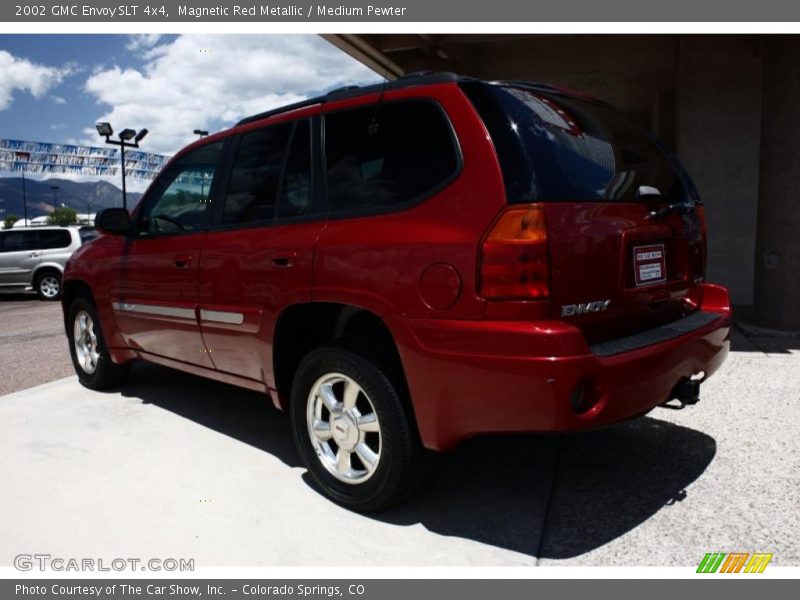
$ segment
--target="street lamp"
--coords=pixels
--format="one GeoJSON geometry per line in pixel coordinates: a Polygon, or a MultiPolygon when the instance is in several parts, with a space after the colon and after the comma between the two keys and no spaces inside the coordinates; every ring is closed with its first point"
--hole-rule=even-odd
{"type": "Polygon", "coordinates": [[[15,157],[21,164],[23,198],[24,226],[27,227],[28,225],[27,197],[26,190],[26,180],[25,175],[26,171],[25,166],[30,160],[31,156],[31,152],[16,152],[15,157]]]}
{"type": "Polygon", "coordinates": [[[193,133],[196,135],[198,135],[201,140],[204,137],[209,135],[209,133],[207,130],[195,129],[193,133]]]}
{"type": "Polygon", "coordinates": [[[148,131],[145,127],[137,133],[134,129],[125,128],[118,134],[119,140],[112,140],[111,137],[114,132],[110,123],[106,122],[96,123],[96,128],[100,136],[104,137],[107,144],[119,146],[121,151],[122,197],[123,195],[123,208],[127,209],[126,184],[125,151],[126,147],[138,148],[141,140],[147,135],[148,131]]]}
{"type": "Polygon", "coordinates": [[[53,205],[54,211],[57,210],[57,194],[60,188],[59,186],[55,185],[51,185],[50,188],[52,190],[53,194],[53,205]]]}

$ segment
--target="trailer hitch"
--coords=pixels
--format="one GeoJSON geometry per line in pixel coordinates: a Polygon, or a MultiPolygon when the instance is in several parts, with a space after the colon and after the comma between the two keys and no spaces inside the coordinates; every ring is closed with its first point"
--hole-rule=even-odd
{"type": "Polygon", "coordinates": [[[682,409],[699,402],[700,398],[700,384],[705,378],[705,373],[700,373],[684,378],[679,381],[672,390],[666,402],[662,404],[663,407],[678,410],[682,409]],[[673,404],[674,400],[678,404],[673,404]]]}

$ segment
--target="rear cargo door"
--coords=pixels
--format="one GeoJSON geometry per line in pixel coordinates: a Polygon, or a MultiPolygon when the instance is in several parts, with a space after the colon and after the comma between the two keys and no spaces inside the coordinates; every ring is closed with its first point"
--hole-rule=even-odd
{"type": "Polygon", "coordinates": [[[582,329],[590,343],[627,335],[679,318],[688,308],[681,298],[704,276],[705,244],[702,220],[696,205],[697,197],[691,182],[674,157],[659,143],[607,105],[546,89],[521,85],[485,85],[467,90],[489,129],[503,169],[509,203],[543,202],[547,221],[551,269],[550,293],[552,317],[571,321],[582,329]]]}

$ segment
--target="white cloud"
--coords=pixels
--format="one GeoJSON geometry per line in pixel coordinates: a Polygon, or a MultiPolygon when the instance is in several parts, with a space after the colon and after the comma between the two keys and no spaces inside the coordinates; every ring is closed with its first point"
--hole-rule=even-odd
{"type": "Polygon", "coordinates": [[[62,105],[68,104],[67,103],[66,99],[60,96],[54,95],[51,98],[55,104],[62,105]]]}
{"type": "Polygon", "coordinates": [[[129,40],[125,47],[130,51],[135,52],[145,51],[155,47],[162,37],[162,34],[138,34],[129,36],[129,40]]]}
{"type": "Polygon", "coordinates": [[[42,97],[51,89],[62,81],[64,77],[70,73],[70,67],[54,67],[37,64],[25,59],[16,57],[5,50],[0,50],[0,90],[0,110],[5,110],[10,106],[13,100],[13,95],[16,90],[28,91],[37,99],[42,97]]]}
{"type": "MultiPolygon", "coordinates": [[[[242,117],[301,100],[309,95],[337,86],[378,81],[373,72],[340,51],[318,36],[236,35],[183,35],[172,41],[160,44],[152,40],[146,52],[146,63],[139,69],[104,68],[94,72],[86,82],[85,89],[100,103],[111,107],[109,111],[97,117],[97,121],[110,121],[116,129],[147,127],[150,133],[143,143],[143,150],[166,153],[173,153],[195,138],[192,132],[196,128],[212,130],[231,125],[242,117]]],[[[85,143],[97,144],[97,135],[93,128],[87,128],[85,143]]],[[[145,48],[140,42],[136,49],[145,48]]]]}

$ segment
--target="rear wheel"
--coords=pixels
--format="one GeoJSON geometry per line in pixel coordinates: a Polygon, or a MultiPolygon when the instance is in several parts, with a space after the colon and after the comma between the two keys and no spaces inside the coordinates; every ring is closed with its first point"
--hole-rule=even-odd
{"type": "Polygon", "coordinates": [[[59,300],[61,293],[61,274],[54,270],[49,270],[37,275],[34,286],[38,295],[41,300],[52,301],[59,300]]]}
{"type": "Polygon", "coordinates": [[[296,445],[311,475],[326,495],[336,502],[355,510],[372,511],[384,508],[401,500],[414,490],[420,476],[424,452],[400,395],[400,391],[381,367],[352,351],[337,347],[322,347],[307,354],[298,368],[292,389],[291,406],[292,427],[296,445]]]}
{"type": "Polygon", "coordinates": [[[88,388],[100,390],[118,386],[124,381],[128,371],[128,365],[117,365],[112,361],[105,342],[95,306],[85,299],[79,297],[74,300],[70,306],[67,327],[67,332],[73,365],[80,382],[88,388]]]}

